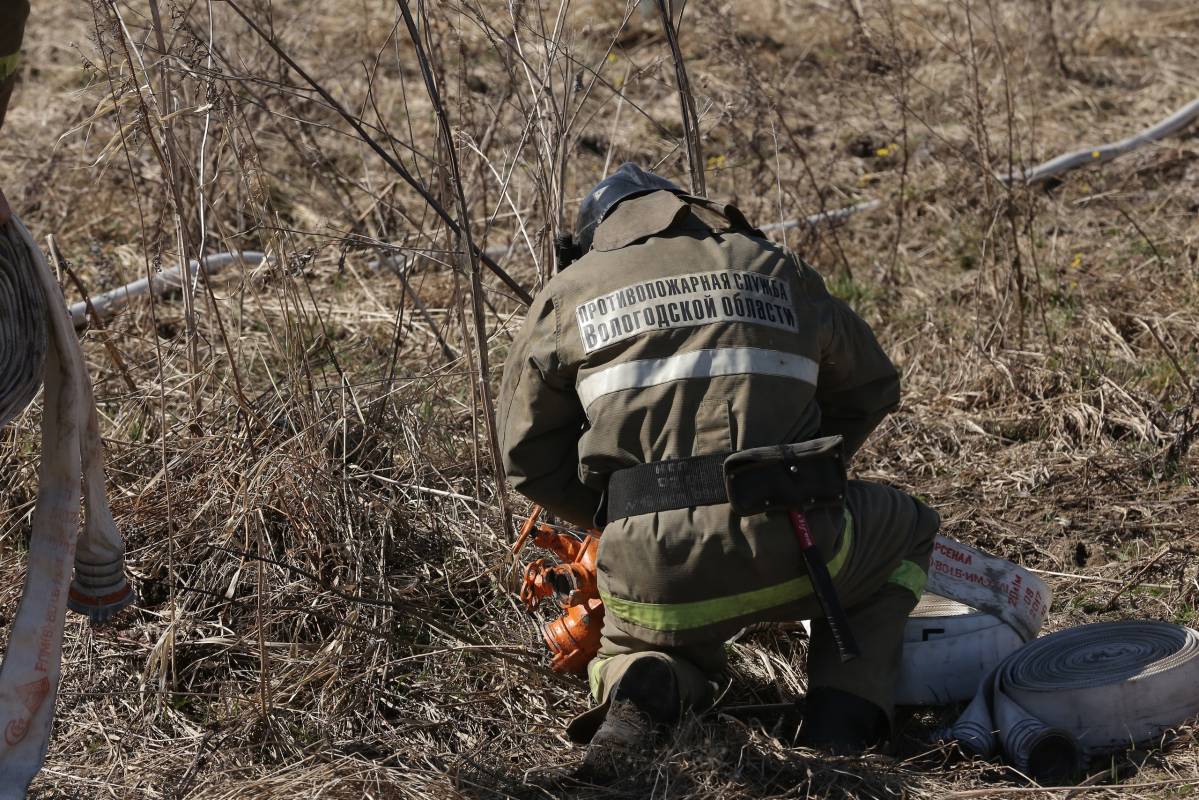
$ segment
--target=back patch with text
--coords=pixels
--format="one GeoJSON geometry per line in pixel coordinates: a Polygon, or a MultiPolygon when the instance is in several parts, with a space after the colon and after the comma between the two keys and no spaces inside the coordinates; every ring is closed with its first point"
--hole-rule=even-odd
{"type": "Polygon", "coordinates": [[[725,322],[743,322],[794,331],[798,328],[789,286],[786,280],[750,271],[729,270],[688,274],[639,282],[589,300],[577,306],[575,312],[585,353],[649,332],[725,322]]]}

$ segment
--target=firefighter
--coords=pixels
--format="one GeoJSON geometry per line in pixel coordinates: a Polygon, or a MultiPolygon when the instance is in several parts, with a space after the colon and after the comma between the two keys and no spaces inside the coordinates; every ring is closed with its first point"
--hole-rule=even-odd
{"type": "Polygon", "coordinates": [[[828,292],[818,272],[754,228],[734,206],[690,195],[669,181],[628,162],[593,188],[580,205],[573,241],[560,242],[559,271],[537,295],[506,360],[497,419],[507,474],[513,488],[574,525],[602,527],[597,577],[605,612],[601,650],[587,671],[596,706],[567,726],[572,740],[589,743],[581,769],[590,776],[613,777],[626,758],[648,750],[656,730],[677,723],[683,712],[708,708],[725,664],[724,642],[750,623],[813,619],[800,744],[840,753],[883,745],[890,736],[904,622],[923,590],[938,517],[934,511],[901,491],[873,483],[849,480],[836,506],[807,514],[811,530],[861,654],[844,664],[816,599],[786,512],[739,515],[732,510],[719,470],[726,457],[749,449],[840,436],[840,457],[847,461],[899,400],[899,375],[864,320],[828,292]]]}

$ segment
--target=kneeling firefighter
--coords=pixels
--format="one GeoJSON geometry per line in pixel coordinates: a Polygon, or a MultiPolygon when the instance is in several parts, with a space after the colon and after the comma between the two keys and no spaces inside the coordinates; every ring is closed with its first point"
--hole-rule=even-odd
{"type": "Polygon", "coordinates": [[[590,742],[583,769],[614,770],[625,755],[646,750],[656,729],[711,704],[725,661],[724,642],[749,623],[813,619],[801,744],[846,753],[882,744],[889,738],[904,624],[923,589],[938,516],[918,500],[884,485],[845,480],[845,464],[899,399],[898,373],[863,320],[828,291],[816,271],[750,225],[735,207],[687,194],[670,181],[626,163],[592,189],[581,205],[573,243],[559,242],[560,270],[536,297],[506,362],[498,414],[505,465],[512,487],[570,523],[601,528],[597,581],[605,608],[601,650],[587,670],[597,707],[572,721],[567,731],[575,741],[590,742]]]}

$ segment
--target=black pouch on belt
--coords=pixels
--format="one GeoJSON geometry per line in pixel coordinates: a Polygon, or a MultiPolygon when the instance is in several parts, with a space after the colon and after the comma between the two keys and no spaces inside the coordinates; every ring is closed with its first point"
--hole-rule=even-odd
{"type": "Polygon", "coordinates": [[[847,475],[842,453],[842,436],[829,436],[794,444],[760,447],[733,453],[723,461],[726,488],[730,504],[735,512],[742,516],[789,509],[808,511],[819,509],[839,510],[843,507],[847,483],[847,475]]]}
{"type": "Polygon", "coordinates": [[[856,658],[860,652],[844,609],[840,603],[828,568],[813,538],[807,519],[808,512],[825,508],[840,513],[844,507],[847,479],[845,466],[841,454],[842,440],[839,435],[795,444],[752,449],[732,454],[723,463],[729,502],[735,512],[743,516],[772,511],[786,512],[799,543],[799,548],[813,588],[843,662],[856,658]]]}

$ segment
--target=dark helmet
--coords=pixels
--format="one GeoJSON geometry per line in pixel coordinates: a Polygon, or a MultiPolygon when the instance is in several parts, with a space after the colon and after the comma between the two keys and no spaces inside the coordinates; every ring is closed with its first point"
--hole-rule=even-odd
{"type": "Polygon", "coordinates": [[[591,249],[595,229],[621,201],[660,190],[665,190],[677,194],[684,194],[684,190],[668,180],[643,169],[632,162],[626,162],[610,175],[595,185],[581,203],[576,222],[574,239],[578,254],[583,255],[591,249]]]}

